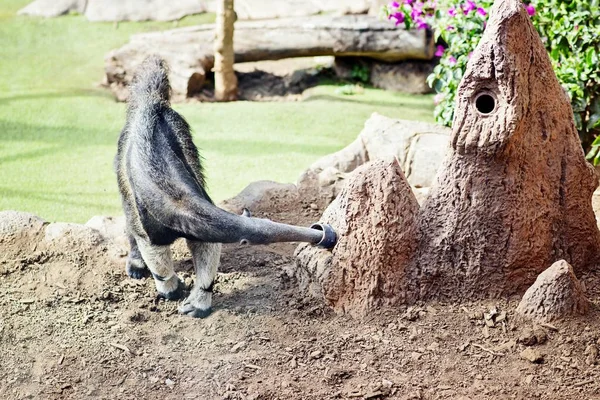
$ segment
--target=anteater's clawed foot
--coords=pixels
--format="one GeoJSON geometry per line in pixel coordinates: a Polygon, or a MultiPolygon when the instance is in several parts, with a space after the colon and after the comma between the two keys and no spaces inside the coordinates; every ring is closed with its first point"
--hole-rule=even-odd
{"type": "Polygon", "coordinates": [[[203,290],[193,290],[189,297],[185,299],[178,309],[179,313],[190,316],[194,318],[206,318],[211,314],[212,310],[211,304],[212,302],[212,292],[203,290]]]}
{"type": "Polygon", "coordinates": [[[146,278],[150,276],[150,272],[143,260],[129,257],[126,264],[126,271],[128,276],[133,279],[139,279],[146,278]]]}
{"type": "Polygon", "coordinates": [[[158,293],[158,297],[173,301],[183,299],[186,295],[186,289],[185,284],[176,276],[178,275],[174,275],[168,280],[164,281],[159,279],[154,275],[158,293]]]}

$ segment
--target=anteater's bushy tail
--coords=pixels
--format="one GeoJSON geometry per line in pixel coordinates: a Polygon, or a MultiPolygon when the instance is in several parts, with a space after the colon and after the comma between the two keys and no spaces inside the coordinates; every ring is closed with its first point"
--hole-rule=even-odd
{"type": "Polygon", "coordinates": [[[168,78],[168,67],[165,61],[160,57],[156,55],[151,55],[145,59],[141,65],[137,69],[130,87],[130,93],[129,102],[131,106],[135,107],[160,103],[168,103],[170,99],[170,94],[171,90],[168,78]]]}

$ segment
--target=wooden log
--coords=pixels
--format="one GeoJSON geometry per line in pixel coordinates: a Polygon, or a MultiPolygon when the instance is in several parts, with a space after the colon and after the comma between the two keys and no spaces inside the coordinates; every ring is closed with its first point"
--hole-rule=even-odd
{"type": "MultiPolygon", "coordinates": [[[[235,24],[236,37],[234,45],[235,63],[312,56],[362,56],[390,62],[412,59],[428,60],[433,58],[434,48],[431,33],[425,30],[411,31],[396,28],[393,24],[370,16],[359,15],[355,16],[320,16],[298,19],[283,19],[263,21],[239,22],[235,24]]],[[[119,49],[110,52],[105,59],[106,81],[122,100],[126,97],[125,88],[131,80],[134,71],[147,55],[155,53],[164,57],[171,69],[171,81],[174,96],[190,96],[197,92],[204,82],[205,75],[213,66],[214,25],[205,25],[154,33],[134,35],[128,44],[119,49]]]]}

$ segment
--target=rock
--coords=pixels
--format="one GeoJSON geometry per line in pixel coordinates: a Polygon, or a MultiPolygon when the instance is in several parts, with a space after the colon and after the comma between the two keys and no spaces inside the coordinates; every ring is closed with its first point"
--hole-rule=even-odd
{"type": "Polygon", "coordinates": [[[539,364],[544,362],[544,358],[543,356],[538,350],[528,347],[520,353],[521,358],[525,359],[533,363],[539,364]]]}
{"type": "Polygon", "coordinates": [[[94,216],[84,225],[88,227],[97,230],[106,239],[118,244],[124,248],[128,248],[129,244],[126,231],[126,222],[124,216],[115,217],[107,216],[94,216]]]}
{"type": "Polygon", "coordinates": [[[245,348],[247,344],[245,341],[243,341],[239,342],[231,347],[230,352],[232,353],[236,353],[245,348]]]}
{"type": "Polygon", "coordinates": [[[361,57],[336,57],[334,63],[333,68],[337,77],[346,80],[356,80],[371,84],[376,87],[388,90],[416,94],[432,93],[432,89],[427,84],[426,80],[433,70],[434,64],[430,61],[403,61],[394,63],[386,62],[381,62],[367,58],[361,57]]]}
{"type": "Polygon", "coordinates": [[[8,210],[6,211],[0,211],[0,242],[7,241],[5,240],[19,236],[25,236],[38,233],[47,223],[46,221],[30,213],[8,210]]]}
{"type": "MultiPolygon", "coordinates": [[[[427,298],[426,291],[433,298],[452,298],[497,297],[521,293],[532,284],[537,275],[558,259],[564,258],[579,272],[596,266],[600,255],[600,235],[591,205],[592,194],[598,185],[598,178],[582,152],[569,100],[556,77],[546,50],[526,11],[519,0],[497,0],[492,8],[485,32],[472,56],[458,89],[451,144],[439,172],[419,215],[419,256],[415,263],[418,272],[412,279],[421,283],[420,296],[427,298]]],[[[540,307],[531,302],[532,314],[548,314],[540,307]]],[[[583,302],[566,300],[579,311],[584,311],[583,302]]],[[[558,299],[547,298],[542,301],[557,304],[558,299]]]]}
{"type": "Polygon", "coordinates": [[[413,193],[419,204],[420,205],[422,205],[428,196],[429,191],[429,187],[417,187],[411,186],[413,193]]]}
{"type": "Polygon", "coordinates": [[[73,248],[73,250],[83,250],[95,248],[102,244],[105,240],[100,232],[92,228],[83,225],[71,223],[52,223],[47,225],[45,231],[45,241],[47,244],[57,248],[73,248]]]}
{"type": "Polygon", "coordinates": [[[267,212],[275,209],[279,210],[291,207],[299,207],[299,195],[297,187],[292,184],[284,184],[265,180],[251,183],[241,192],[233,198],[223,201],[219,206],[233,213],[240,214],[247,208],[251,213],[260,212],[267,212]]]}
{"type": "Polygon", "coordinates": [[[367,12],[369,8],[368,0],[323,0],[318,2],[314,1],[298,0],[236,0],[235,5],[235,10],[238,18],[252,20],[297,17],[302,17],[326,13],[334,12],[338,15],[345,14],[361,14],[367,12]]]}
{"type": "Polygon", "coordinates": [[[31,3],[22,9],[18,11],[18,15],[26,15],[42,17],[55,17],[73,12],[76,12],[82,14],[85,10],[88,0],[36,0],[31,3]]]}
{"type": "MultiPolygon", "coordinates": [[[[430,130],[429,132],[420,132],[413,137],[410,144],[403,168],[411,185],[417,187],[430,187],[434,181],[442,159],[444,158],[448,145],[448,135],[430,130]]],[[[438,131],[445,131],[445,129],[436,126],[438,131]]]]}
{"type": "MultiPolygon", "coordinates": [[[[347,175],[361,165],[367,162],[388,157],[397,157],[409,183],[417,188],[426,188],[431,186],[448,146],[449,140],[449,129],[438,125],[420,122],[391,119],[375,113],[366,121],[365,126],[355,141],[338,152],[326,156],[313,163],[301,176],[298,181],[298,186],[301,190],[316,189],[320,195],[321,201],[327,205],[336,197],[344,186],[347,175]]],[[[414,191],[420,204],[425,199],[428,193],[428,189],[414,191]]]]}
{"type": "Polygon", "coordinates": [[[600,190],[596,190],[593,194],[592,199],[592,207],[596,218],[597,224],[597,226],[600,227],[600,190]]]}
{"type": "MultiPolygon", "coordinates": [[[[359,136],[363,141],[369,160],[379,159],[390,156],[397,157],[403,170],[410,171],[406,176],[409,183],[413,185],[411,175],[415,169],[411,167],[414,156],[424,151],[428,152],[424,157],[431,157],[431,163],[436,166],[432,170],[436,171],[441,164],[441,160],[448,149],[450,134],[450,129],[438,125],[415,121],[391,119],[375,113],[366,121],[364,129],[359,136]],[[436,140],[419,141],[422,136],[435,136],[436,140]],[[425,147],[422,145],[429,146],[434,146],[434,148],[425,147]]],[[[426,184],[420,185],[426,187],[430,186],[435,177],[435,171],[426,184]]]]}
{"type": "Polygon", "coordinates": [[[315,350],[309,354],[309,359],[318,359],[322,357],[322,352],[319,350],[315,350]]]}
{"type": "Polygon", "coordinates": [[[598,348],[595,344],[591,344],[586,347],[584,354],[586,357],[585,361],[587,365],[593,365],[597,364],[597,360],[599,352],[598,348]]]}
{"type": "MultiPolygon", "coordinates": [[[[335,57],[333,65],[333,70],[337,77],[343,80],[354,80],[358,78],[355,74],[357,68],[370,70],[370,63],[367,59],[359,57],[335,57]]],[[[370,80],[370,71],[368,77],[370,80]]]]}
{"type": "Polygon", "coordinates": [[[528,328],[524,329],[518,339],[518,343],[522,344],[526,346],[532,346],[538,344],[544,344],[547,340],[547,334],[541,327],[537,326],[532,329],[528,328]]]}
{"type": "MultiPolygon", "coordinates": [[[[312,17],[244,22],[236,22],[236,39],[234,45],[236,63],[313,56],[343,56],[348,55],[369,57],[388,62],[407,60],[429,60],[433,59],[434,47],[432,37],[423,30],[409,30],[398,29],[391,23],[367,16],[345,16],[320,15],[312,17]]],[[[170,68],[170,80],[175,100],[196,95],[201,89],[207,72],[213,68],[214,61],[212,44],[214,40],[214,25],[202,25],[161,32],[133,35],[128,44],[107,54],[105,58],[106,84],[122,99],[127,98],[127,86],[131,81],[135,70],[148,55],[157,54],[166,60],[170,68]]]]}
{"type": "Polygon", "coordinates": [[[398,63],[392,63],[372,62],[370,70],[370,82],[375,87],[387,90],[415,94],[422,94],[431,93],[432,90],[427,83],[427,78],[432,72],[435,65],[431,62],[417,61],[405,61],[398,63]]]}
{"type": "Polygon", "coordinates": [[[292,75],[295,71],[303,71],[317,69],[325,69],[332,68],[335,58],[331,56],[324,56],[320,57],[302,57],[274,60],[237,63],[234,66],[235,71],[239,73],[249,73],[257,71],[260,71],[280,77],[284,77],[292,75]]]}
{"type": "Polygon", "coordinates": [[[371,0],[369,9],[368,14],[370,15],[377,16],[381,16],[382,14],[382,7],[390,3],[390,1],[388,0],[371,0]]]}
{"type": "Polygon", "coordinates": [[[107,21],[144,21],[149,20],[166,21],[177,20],[189,15],[198,14],[208,11],[209,2],[200,0],[180,0],[176,1],[166,0],[88,0],[85,15],[87,19],[94,22],[107,21]]]}
{"type": "MultiPolygon", "coordinates": [[[[112,22],[153,20],[164,21],[178,20],[185,16],[207,12],[215,12],[217,0],[180,0],[176,1],[158,0],[37,0],[20,10],[19,14],[49,17],[55,17],[73,11],[83,14],[91,21],[108,21],[112,22]]],[[[307,16],[334,12],[339,15],[348,14],[359,14],[366,13],[369,8],[368,0],[325,0],[318,2],[299,0],[289,0],[285,2],[278,0],[237,0],[234,5],[238,19],[244,20],[253,19],[268,19],[307,16]]]]}
{"type": "Polygon", "coordinates": [[[404,268],[415,250],[414,219],[419,207],[410,189],[398,162],[395,157],[364,164],[355,171],[340,194],[324,213],[321,221],[330,224],[336,228],[339,240],[332,252],[303,244],[296,249],[297,271],[301,287],[312,294],[324,298],[338,313],[348,313],[357,317],[364,316],[371,310],[381,306],[397,305],[405,300],[404,268]]]}
{"type": "Polygon", "coordinates": [[[537,344],[544,344],[549,339],[545,330],[539,326],[535,326],[534,329],[534,333],[536,340],[537,344]]]}
{"type": "Polygon", "coordinates": [[[361,138],[359,137],[353,142],[341,150],[323,157],[311,165],[299,178],[297,185],[301,192],[315,192],[315,196],[319,199],[319,208],[324,209],[340,192],[345,184],[348,173],[354,171],[355,169],[369,160],[361,138]]]}
{"type": "Polygon", "coordinates": [[[563,318],[575,315],[583,315],[589,310],[589,302],[586,298],[579,282],[575,276],[572,267],[565,260],[560,260],[555,263],[549,268],[539,275],[534,284],[527,290],[518,306],[516,312],[526,317],[542,321],[549,321],[563,318]]]}
{"type": "MultiPolygon", "coordinates": [[[[44,227],[48,224],[44,220],[30,213],[14,211],[0,211],[0,260],[18,259],[30,256],[35,257],[35,250],[39,247],[44,247],[39,245],[44,235],[44,227]]],[[[3,265],[0,262],[0,274],[4,273],[16,267],[13,263],[3,265]]]]}

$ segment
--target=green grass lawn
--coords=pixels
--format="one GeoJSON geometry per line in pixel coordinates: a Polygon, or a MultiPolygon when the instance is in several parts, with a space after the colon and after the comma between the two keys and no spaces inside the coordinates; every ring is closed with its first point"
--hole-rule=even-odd
{"type": "MultiPolygon", "coordinates": [[[[174,23],[89,23],[81,15],[47,19],[16,16],[16,11],[27,4],[29,0],[1,0],[0,5],[0,210],[13,209],[32,212],[50,221],[84,222],[95,214],[118,215],[121,211],[112,162],[120,129],[124,121],[125,105],[114,101],[110,93],[97,85],[103,78],[104,53],[125,43],[132,33],[175,27],[174,23]]],[[[432,96],[410,96],[369,89],[362,95],[347,96],[335,95],[335,85],[322,85],[315,89],[312,97],[302,102],[277,103],[181,104],[174,107],[186,117],[194,129],[196,142],[204,157],[210,193],[216,201],[233,196],[252,181],[266,179],[293,183],[304,169],[321,156],[342,148],[354,139],[371,113],[375,111],[391,117],[432,121],[432,96]]],[[[210,21],[214,17],[207,15],[187,18],[178,23],[182,26],[210,21]]]]}

